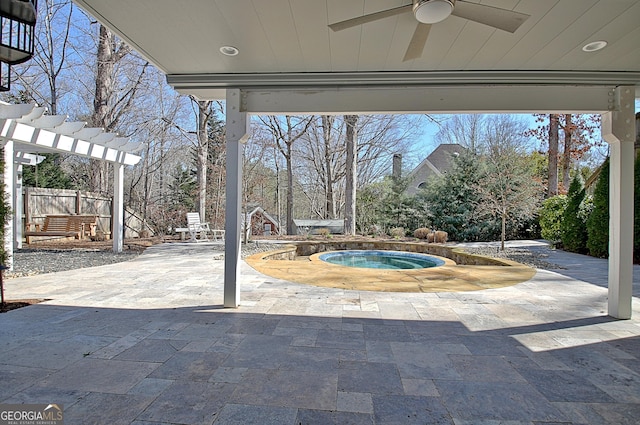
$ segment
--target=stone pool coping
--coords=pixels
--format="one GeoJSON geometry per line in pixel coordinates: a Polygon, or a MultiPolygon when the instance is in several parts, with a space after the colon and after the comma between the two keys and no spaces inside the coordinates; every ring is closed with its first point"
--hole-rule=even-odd
{"type": "Polygon", "coordinates": [[[305,241],[285,245],[279,249],[252,255],[244,260],[252,267],[263,274],[280,279],[311,285],[352,290],[363,290],[389,292],[450,292],[473,291],[511,286],[531,279],[536,273],[535,269],[513,261],[488,257],[469,253],[460,248],[449,247],[445,245],[413,242],[365,241],[319,241],[309,242],[305,241]],[[313,254],[346,249],[402,251],[420,253],[441,257],[445,261],[445,265],[428,269],[394,270],[354,268],[322,262],[313,254]]]}

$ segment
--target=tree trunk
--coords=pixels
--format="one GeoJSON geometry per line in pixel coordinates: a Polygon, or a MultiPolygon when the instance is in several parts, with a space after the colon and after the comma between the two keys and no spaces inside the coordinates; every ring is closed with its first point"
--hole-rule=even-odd
{"type": "Polygon", "coordinates": [[[208,140],[208,122],[210,111],[211,101],[198,101],[198,124],[197,135],[198,139],[197,152],[197,174],[198,196],[196,203],[196,208],[199,212],[201,221],[206,222],[206,200],[207,180],[208,140]]]}
{"type": "Polygon", "coordinates": [[[571,158],[573,126],[571,114],[565,114],[564,139],[564,149],[563,153],[562,176],[562,182],[564,190],[567,191],[569,187],[570,183],[570,172],[572,160],[571,158]]]}
{"type": "Polygon", "coordinates": [[[503,211],[501,219],[502,219],[501,244],[501,251],[504,251],[505,249],[506,228],[506,222],[507,216],[506,211],[503,211]]]}
{"type": "Polygon", "coordinates": [[[326,202],[325,219],[336,219],[336,208],[333,190],[333,174],[330,153],[331,155],[331,148],[330,144],[331,140],[331,131],[333,120],[331,116],[324,115],[321,117],[323,129],[323,136],[325,148],[324,152],[325,156],[326,180],[326,202]]]}
{"type": "Polygon", "coordinates": [[[558,115],[554,114],[549,114],[549,140],[548,163],[548,188],[547,197],[551,197],[558,194],[558,125],[559,127],[558,119],[558,115]]]}
{"type": "Polygon", "coordinates": [[[282,224],[281,204],[280,193],[280,173],[279,160],[277,156],[277,150],[274,145],[274,161],[276,178],[275,195],[276,215],[278,222],[278,234],[282,233],[281,223],[282,224]]]}
{"type": "MultiPolygon", "coordinates": [[[[110,116],[110,101],[112,96],[114,68],[114,37],[110,30],[100,24],[99,31],[99,37],[97,49],[97,67],[94,99],[93,124],[97,127],[101,127],[108,131],[112,130],[110,127],[111,121],[110,116]]],[[[90,163],[91,174],[90,179],[90,190],[99,192],[106,193],[108,187],[106,183],[107,179],[106,173],[108,172],[103,165],[102,161],[92,159],[90,163]]]]}
{"type": "Polygon", "coordinates": [[[345,227],[344,231],[346,235],[356,235],[356,196],[357,174],[357,131],[356,127],[358,119],[358,115],[345,115],[344,118],[346,125],[346,174],[345,205],[345,227]]]}
{"type": "Polygon", "coordinates": [[[285,155],[287,171],[287,193],[286,204],[287,226],[287,234],[290,235],[294,234],[293,211],[293,203],[294,199],[293,188],[292,148],[291,144],[287,144],[287,154],[285,155]]]}

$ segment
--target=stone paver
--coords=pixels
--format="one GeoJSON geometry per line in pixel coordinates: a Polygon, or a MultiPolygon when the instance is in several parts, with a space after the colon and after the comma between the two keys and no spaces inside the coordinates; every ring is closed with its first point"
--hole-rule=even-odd
{"type": "MultiPolygon", "coordinates": [[[[49,301],[0,315],[0,403],[58,403],[64,406],[66,424],[117,424],[138,425],[167,424],[380,424],[531,425],[541,423],[586,424],[636,424],[640,414],[640,301],[634,297],[634,318],[621,321],[607,317],[606,261],[535,247],[549,256],[547,261],[564,267],[557,270],[539,270],[530,280],[508,287],[469,292],[402,293],[359,291],[297,284],[262,275],[243,262],[241,269],[241,306],[237,309],[223,309],[223,262],[215,259],[209,244],[184,244],[156,245],[132,261],[107,266],[6,280],[8,298],[45,298],[49,301]]],[[[637,282],[633,293],[640,294],[637,282]]]]}

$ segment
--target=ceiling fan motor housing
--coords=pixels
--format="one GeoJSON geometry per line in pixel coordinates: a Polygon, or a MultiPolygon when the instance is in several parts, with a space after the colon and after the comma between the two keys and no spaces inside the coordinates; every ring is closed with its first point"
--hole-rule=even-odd
{"type": "Polygon", "coordinates": [[[455,0],[414,0],[413,11],[416,19],[420,22],[426,24],[434,24],[442,21],[452,14],[454,7],[455,0]]]}

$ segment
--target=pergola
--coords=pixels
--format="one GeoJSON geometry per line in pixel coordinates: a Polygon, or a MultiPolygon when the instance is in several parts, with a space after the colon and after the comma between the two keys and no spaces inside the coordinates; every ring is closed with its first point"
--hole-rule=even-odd
{"type": "Polygon", "coordinates": [[[239,253],[240,249],[242,145],[248,136],[248,125],[251,114],[482,113],[486,112],[599,113],[603,116],[602,134],[611,147],[609,298],[609,315],[619,318],[631,317],[633,230],[633,169],[635,129],[634,108],[640,82],[640,2],[633,0],[473,0],[465,1],[422,0],[413,3],[450,4],[474,3],[516,11],[529,17],[513,33],[472,21],[478,17],[451,16],[422,31],[412,13],[387,13],[383,19],[363,21],[344,30],[334,31],[327,25],[384,10],[411,5],[410,0],[195,0],[185,3],[166,0],[74,0],[166,74],[168,82],[179,91],[204,99],[227,99],[227,179],[226,240],[224,306],[237,307],[240,301],[239,253]],[[416,44],[410,58],[406,59],[407,46],[416,44]]]}
{"type": "Polygon", "coordinates": [[[56,153],[70,154],[111,163],[114,167],[113,230],[113,251],[121,252],[123,247],[124,207],[123,198],[124,166],[137,164],[141,158],[134,153],[141,148],[141,142],[131,143],[128,138],[119,137],[114,133],[105,132],[102,128],[87,127],[85,122],[69,122],[66,115],[46,115],[46,108],[30,104],[12,104],[0,103],[0,143],[4,148],[4,185],[8,194],[7,199],[13,212],[13,217],[7,224],[4,243],[5,250],[9,255],[9,267],[13,266],[11,260],[14,247],[20,248],[22,244],[22,165],[34,165],[45,159],[35,153],[56,153]]]}

